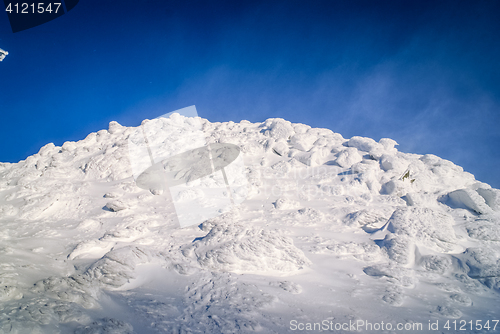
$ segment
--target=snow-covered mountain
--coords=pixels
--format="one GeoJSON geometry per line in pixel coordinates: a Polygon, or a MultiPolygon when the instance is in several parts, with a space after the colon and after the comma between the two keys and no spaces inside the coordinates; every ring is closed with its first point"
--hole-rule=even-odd
{"type": "MultiPolygon", "coordinates": [[[[344,138],[338,133],[271,118],[262,123],[213,123],[198,118],[208,143],[236,144],[244,163],[243,175],[246,182],[244,198],[204,222],[181,228],[173,203],[197,198],[209,207],[213,197],[197,189],[215,181],[215,173],[187,183],[193,187],[173,197],[171,193],[138,186],[130,157],[129,139],[140,128],[128,128],[111,121],[109,129],[99,131],[78,142],[67,142],[59,148],[50,143],[20,163],[0,163],[0,333],[258,333],[317,332],[414,333],[495,332],[500,314],[500,191],[480,182],[451,162],[432,155],[398,153],[394,139],[344,138]]],[[[176,115],[144,122],[182,144],[185,133],[177,131],[179,124],[192,124],[192,118],[176,115]]],[[[196,213],[202,207],[194,206],[189,210],[196,213]]]]}

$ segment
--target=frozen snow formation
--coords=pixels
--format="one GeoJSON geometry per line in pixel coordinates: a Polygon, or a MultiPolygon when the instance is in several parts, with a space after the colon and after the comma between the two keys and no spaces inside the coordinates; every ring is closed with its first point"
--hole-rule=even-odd
{"type": "MultiPolygon", "coordinates": [[[[286,333],[319,323],[334,331],[337,324],[366,322],[392,324],[383,333],[398,333],[396,325],[423,324],[418,333],[433,332],[427,324],[440,321],[440,332],[455,332],[443,328],[447,321],[473,321],[474,325],[467,333],[484,332],[475,328],[477,319],[493,328],[500,312],[500,191],[478,181],[459,166],[433,155],[421,155],[398,152],[394,139],[345,138],[332,131],[272,118],[256,125],[247,121],[214,123],[198,118],[207,144],[236,144],[244,161],[243,175],[247,186],[230,210],[222,211],[200,223],[180,228],[173,202],[186,203],[197,197],[201,203],[183,209],[195,214],[214,197],[199,187],[215,181],[213,174],[186,179],[191,186],[172,195],[160,188],[137,185],[129,155],[129,140],[139,130],[111,122],[108,129],[89,134],[85,139],[56,146],[50,143],[22,162],[0,163],[0,333],[286,333]]],[[[142,122],[158,133],[159,141],[178,145],[174,154],[182,154],[182,145],[190,143],[189,132],[179,130],[180,124],[192,124],[192,119],[175,114],[169,117],[142,122]]],[[[359,332],[373,333],[369,328],[359,327],[359,332]]],[[[158,146],[166,152],[174,146],[158,146]]],[[[229,199],[229,189],[222,194],[229,199]]]]}
{"type": "Polygon", "coordinates": [[[0,49],[0,61],[4,61],[3,60],[8,54],[8,52],[2,49],[0,49]]]}

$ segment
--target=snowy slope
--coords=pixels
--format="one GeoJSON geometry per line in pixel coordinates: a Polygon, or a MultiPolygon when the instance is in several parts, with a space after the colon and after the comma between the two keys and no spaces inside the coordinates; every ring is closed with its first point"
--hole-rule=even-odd
{"type": "MultiPolygon", "coordinates": [[[[135,130],[111,121],[109,129],[90,134],[82,141],[65,143],[60,148],[50,143],[25,160],[15,164],[0,164],[0,333],[276,333],[299,332],[317,323],[334,325],[390,323],[393,330],[358,329],[365,333],[462,332],[443,328],[447,320],[474,321],[472,333],[493,332],[493,326],[500,317],[500,191],[480,182],[451,162],[432,155],[399,153],[392,139],[344,138],[338,133],[272,118],[258,125],[247,122],[211,123],[200,118],[208,143],[228,143],[240,146],[249,190],[245,201],[231,210],[197,225],[179,228],[172,202],[165,193],[138,188],[129,159],[128,139],[135,130]],[[423,330],[396,330],[397,324],[409,325],[423,323],[423,330]],[[490,321],[491,330],[475,330],[476,320],[490,321]],[[428,323],[438,321],[439,331],[428,330],[428,323]]],[[[177,115],[150,121],[167,134],[179,122],[189,123],[190,119],[177,115]]],[[[338,333],[350,332],[353,328],[344,326],[338,333]]]]}

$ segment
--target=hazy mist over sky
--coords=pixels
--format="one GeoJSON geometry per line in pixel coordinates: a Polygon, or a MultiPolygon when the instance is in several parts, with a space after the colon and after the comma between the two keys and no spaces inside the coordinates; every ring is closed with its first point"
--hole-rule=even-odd
{"type": "Polygon", "coordinates": [[[348,138],[356,135],[374,138],[388,137],[397,140],[400,151],[423,154],[431,153],[452,161],[475,175],[477,179],[500,189],[500,1],[491,1],[175,1],[106,1],[82,0],[75,8],[58,19],[25,31],[12,34],[6,13],[0,14],[0,47],[10,53],[0,64],[0,137],[1,141],[0,162],[17,162],[38,151],[40,147],[50,142],[60,145],[65,141],[83,139],[87,134],[107,127],[108,122],[114,120],[125,126],[138,126],[142,120],[195,104],[199,115],[213,122],[248,120],[258,122],[274,117],[330,129],[348,138]]]}

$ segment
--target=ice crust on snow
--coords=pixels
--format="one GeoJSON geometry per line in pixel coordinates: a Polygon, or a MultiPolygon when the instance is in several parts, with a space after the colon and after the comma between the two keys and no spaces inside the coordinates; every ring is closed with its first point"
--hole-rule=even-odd
{"type": "MultiPolygon", "coordinates": [[[[174,114],[167,118],[144,121],[142,127],[149,135],[156,159],[175,156],[208,144],[232,144],[238,146],[244,167],[228,172],[233,189],[220,191],[223,197],[238,202],[228,212],[214,210],[201,224],[180,228],[171,196],[163,189],[137,186],[137,161],[132,159],[141,140],[137,130],[111,121],[108,129],[89,134],[85,139],[57,146],[48,143],[37,153],[15,164],[0,163],[0,333],[245,333],[250,332],[287,333],[291,318],[313,323],[335,318],[340,322],[351,319],[400,322],[405,319],[426,324],[429,319],[480,319],[486,311],[498,315],[500,286],[500,191],[476,180],[459,166],[433,155],[421,155],[398,152],[394,139],[346,138],[327,129],[317,129],[275,118],[259,124],[244,122],[215,123],[174,114]]],[[[189,180],[189,186],[174,192],[176,203],[210,203],[216,199],[202,187],[222,181],[222,175],[189,180]]],[[[194,214],[201,208],[191,206],[184,209],[194,214]]]]}

